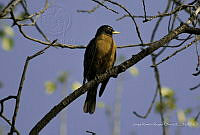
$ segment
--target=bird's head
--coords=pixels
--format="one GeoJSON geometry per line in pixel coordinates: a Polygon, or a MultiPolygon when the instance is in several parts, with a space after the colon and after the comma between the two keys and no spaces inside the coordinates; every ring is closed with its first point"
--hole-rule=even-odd
{"type": "Polygon", "coordinates": [[[107,25],[102,25],[102,26],[98,28],[96,35],[97,36],[101,34],[107,34],[112,36],[114,34],[119,34],[120,32],[115,31],[111,26],[107,25]]]}

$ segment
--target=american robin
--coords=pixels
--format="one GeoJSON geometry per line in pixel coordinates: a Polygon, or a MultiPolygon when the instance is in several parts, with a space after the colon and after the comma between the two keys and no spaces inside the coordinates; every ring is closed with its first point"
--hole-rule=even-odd
{"type": "MultiPolygon", "coordinates": [[[[84,75],[83,84],[84,84],[86,80],[89,81],[94,79],[96,75],[100,74],[105,73],[105,71],[113,67],[114,64],[116,59],[116,46],[112,36],[113,34],[117,34],[121,32],[114,31],[112,27],[108,25],[102,25],[97,31],[95,37],[91,40],[86,48],[84,58],[84,72],[83,77],[84,75]]],[[[87,113],[93,114],[95,110],[96,104],[96,99],[97,89],[99,84],[95,86],[88,90],[86,99],[84,105],[83,110],[86,114],[87,113]]],[[[103,81],[99,92],[99,97],[101,97],[107,84],[109,80],[108,78],[107,80],[103,81]]]]}

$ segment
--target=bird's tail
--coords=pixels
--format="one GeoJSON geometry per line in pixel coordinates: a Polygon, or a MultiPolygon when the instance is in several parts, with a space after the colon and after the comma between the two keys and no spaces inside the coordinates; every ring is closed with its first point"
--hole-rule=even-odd
{"type": "Polygon", "coordinates": [[[104,91],[107,84],[109,80],[108,78],[107,80],[103,81],[99,92],[99,97],[101,97],[104,91]]]}
{"type": "Polygon", "coordinates": [[[84,105],[83,110],[86,114],[87,113],[93,114],[95,112],[96,102],[96,97],[98,85],[96,86],[95,86],[89,90],[88,90],[86,99],[84,105]]]}

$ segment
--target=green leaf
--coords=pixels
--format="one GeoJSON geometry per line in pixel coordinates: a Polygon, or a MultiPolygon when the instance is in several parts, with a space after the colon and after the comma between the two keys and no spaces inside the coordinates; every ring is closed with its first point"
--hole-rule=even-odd
{"type": "Polygon", "coordinates": [[[14,39],[10,38],[4,36],[2,39],[2,47],[5,51],[9,51],[13,49],[13,43],[14,45],[13,41],[13,40],[14,39]]]}
{"type": "Polygon", "coordinates": [[[133,66],[129,68],[129,70],[130,74],[134,76],[138,76],[139,75],[139,71],[137,67],[133,66]]]}
{"type": "Polygon", "coordinates": [[[12,27],[6,25],[5,27],[4,25],[4,32],[7,36],[12,37],[14,36],[14,32],[12,27]]]}
{"type": "Polygon", "coordinates": [[[66,82],[68,76],[67,72],[63,72],[57,77],[59,78],[57,78],[60,83],[62,83],[66,82]]]}
{"type": "Polygon", "coordinates": [[[97,107],[100,108],[104,108],[105,106],[104,102],[97,102],[97,107]]]}
{"type": "Polygon", "coordinates": [[[73,84],[72,82],[72,90],[75,90],[81,87],[81,83],[77,81],[76,80],[73,84]]]}
{"type": "Polygon", "coordinates": [[[44,85],[45,86],[45,90],[47,93],[48,94],[53,94],[51,93],[55,92],[56,88],[56,83],[55,83],[51,81],[46,81],[44,85]]]}

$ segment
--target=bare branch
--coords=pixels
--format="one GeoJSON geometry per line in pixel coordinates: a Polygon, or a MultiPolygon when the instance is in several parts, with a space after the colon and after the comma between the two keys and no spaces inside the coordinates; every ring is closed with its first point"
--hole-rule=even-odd
{"type": "MultiPolygon", "coordinates": [[[[40,28],[36,22],[35,25],[35,26],[38,31],[43,37],[46,41],[50,42],[50,41],[44,33],[40,28]]],[[[21,4],[24,10],[27,15],[30,15],[30,13],[29,13],[27,8],[25,4],[22,2],[21,3],[21,4]]],[[[34,22],[34,19],[32,18],[29,19],[33,22],[34,22]]],[[[46,0],[46,3],[48,3],[48,1],[46,0]]],[[[44,4],[46,5],[48,4],[44,4]]]]}
{"type": "MultiPolygon", "coordinates": [[[[165,123],[163,105],[164,105],[163,102],[163,97],[161,91],[161,85],[159,71],[156,65],[154,68],[155,78],[157,83],[157,87],[160,99],[160,103],[161,107],[160,112],[161,119],[163,132],[163,135],[166,135],[166,130],[165,123]]],[[[158,57],[152,55],[152,60],[153,66],[156,62],[156,58],[158,57]]]]}
{"type": "Polygon", "coordinates": [[[198,112],[197,116],[195,118],[196,122],[197,121],[200,115],[200,112],[198,112]]]}
{"type": "MultiPolygon", "coordinates": [[[[199,84],[191,88],[190,89],[190,90],[194,90],[200,87],[200,82],[199,84]]],[[[199,73],[200,73],[200,72],[199,71],[199,73]]]]}
{"type": "Polygon", "coordinates": [[[11,0],[9,4],[0,12],[0,18],[4,17],[5,16],[10,13],[13,8],[20,2],[23,0],[11,0]]]}
{"type": "Polygon", "coordinates": [[[196,76],[200,75],[200,70],[198,72],[191,74],[195,76],[196,76]]]}
{"type": "MultiPolygon", "coordinates": [[[[154,39],[156,33],[161,21],[162,21],[163,17],[162,17],[158,19],[154,28],[152,32],[150,41],[152,42],[154,39]]],[[[169,10],[171,2],[171,0],[168,0],[168,2],[166,8],[164,12],[167,12],[169,10]]]]}
{"type": "Polygon", "coordinates": [[[93,1],[104,7],[109,10],[117,14],[120,14],[118,12],[106,6],[102,3],[96,0],[91,0],[93,1]]]}
{"type": "Polygon", "coordinates": [[[174,10],[168,13],[167,12],[161,13],[155,16],[153,16],[147,19],[148,20],[144,22],[150,21],[156,18],[169,16],[175,14],[180,11],[187,8],[188,7],[195,7],[191,5],[182,5],[177,7],[174,9],[174,10]]]}
{"type": "MultiPolygon", "coordinates": [[[[45,45],[50,45],[51,43],[52,42],[48,42],[47,40],[47,42],[34,38],[31,37],[24,32],[21,25],[19,24],[18,23],[14,16],[15,15],[11,13],[11,18],[13,19],[14,25],[17,25],[20,32],[24,37],[35,42],[45,45]]],[[[82,49],[87,48],[83,45],[78,45],[66,44],[56,43],[52,46],[57,47],[65,48],[74,49],[82,49]]],[[[118,46],[118,48],[134,47],[139,46],[152,46],[150,45],[154,43],[147,43],[145,44],[141,43],[143,44],[131,45],[118,46]]],[[[196,32],[193,32],[193,34],[198,34],[199,32],[197,28],[192,29],[196,32]]],[[[189,33],[192,33],[192,30],[188,30],[189,33]]],[[[45,38],[45,39],[49,40],[46,38],[45,38]]]]}
{"type": "Polygon", "coordinates": [[[142,115],[138,114],[135,110],[133,113],[135,115],[140,118],[146,119],[149,115],[155,102],[155,100],[158,94],[158,89],[157,87],[151,103],[146,113],[144,114],[146,115],[142,115]]]}
{"type": "Polygon", "coordinates": [[[144,0],[142,0],[143,7],[144,13],[144,17],[146,19],[142,22],[146,22],[147,20],[147,19],[146,15],[147,17],[146,13],[146,9],[144,0]]]}
{"type": "Polygon", "coordinates": [[[92,135],[96,135],[96,133],[91,131],[86,131],[86,132],[91,134],[92,135]]]}
{"type": "MultiPolygon", "coordinates": [[[[151,16],[146,16],[146,18],[143,22],[147,22],[157,18],[169,16],[175,14],[180,11],[186,9],[188,7],[195,7],[192,5],[181,5],[177,7],[172,11],[168,13],[166,12],[168,11],[166,11],[162,13],[157,14],[159,15],[151,16]]],[[[128,15],[123,15],[123,16],[115,20],[117,20],[118,21],[125,18],[126,17],[131,17],[128,15]]],[[[144,16],[132,16],[135,18],[145,18],[144,16]]]]}
{"type": "MultiPolygon", "coordinates": [[[[82,13],[89,13],[89,14],[94,12],[101,6],[99,4],[97,5],[91,9],[89,10],[77,10],[77,12],[82,13]]],[[[104,0],[100,3],[104,4],[105,2],[105,0],[104,0]]]]}
{"type": "MultiPolygon", "coordinates": [[[[5,102],[11,99],[15,99],[16,101],[16,96],[10,96],[6,97],[0,100],[1,107],[0,116],[1,118],[11,126],[11,124],[10,120],[6,118],[3,114],[4,110],[4,102],[5,102]]],[[[18,130],[14,127],[14,132],[18,135],[19,135],[19,134],[18,130]]]]}
{"type": "Polygon", "coordinates": [[[4,102],[9,100],[12,99],[16,99],[16,96],[9,96],[0,100],[1,108],[0,114],[3,114],[4,110],[4,102]]]}
{"type": "Polygon", "coordinates": [[[142,44],[143,44],[143,40],[142,40],[141,36],[138,25],[137,24],[134,18],[130,12],[122,5],[116,2],[110,0],[106,0],[106,1],[111,3],[121,8],[130,16],[134,23],[136,30],[138,36],[141,43],[142,44]]]}
{"type": "Polygon", "coordinates": [[[28,67],[29,61],[37,56],[38,56],[44,53],[45,50],[47,49],[57,41],[55,39],[51,44],[38,52],[37,51],[34,55],[30,56],[27,57],[25,63],[23,70],[23,71],[20,82],[16,98],[16,100],[14,112],[12,119],[12,124],[9,135],[13,135],[14,131],[15,131],[15,127],[16,119],[19,108],[19,106],[21,95],[22,90],[25,79],[26,73],[28,67]]]}
{"type": "Polygon", "coordinates": [[[156,64],[151,66],[152,67],[158,66],[160,64],[166,61],[177,54],[178,53],[186,49],[198,41],[199,40],[194,39],[196,40],[194,40],[188,44],[181,48],[177,50],[173,53],[170,55],[166,57],[156,64]]]}
{"type": "Polygon", "coordinates": [[[35,13],[24,18],[25,19],[29,19],[33,22],[29,24],[19,24],[17,25],[26,26],[34,26],[35,25],[37,20],[41,15],[42,14],[48,9],[48,0],[46,0],[44,8],[38,12],[35,13]],[[35,19],[32,18],[35,17],[35,19]]]}
{"type": "MultiPolygon", "coordinates": [[[[9,119],[8,119],[2,114],[0,114],[0,117],[5,121],[11,126],[12,126],[12,124],[9,119]]],[[[20,135],[19,131],[15,128],[17,127],[14,127],[14,132],[18,135],[20,135]]]]}

